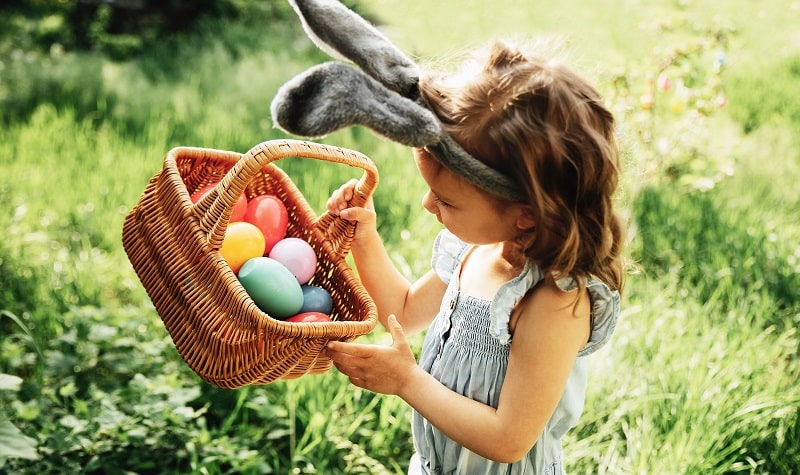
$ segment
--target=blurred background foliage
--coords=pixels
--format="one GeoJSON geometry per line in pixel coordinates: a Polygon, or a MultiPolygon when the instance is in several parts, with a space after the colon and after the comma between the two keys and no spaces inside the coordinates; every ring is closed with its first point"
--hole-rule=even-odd
{"type": "MultiPolygon", "coordinates": [[[[10,0],[0,4],[0,125],[0,336],[0,470],[24,473],[107,473],[110,468],[145,473],[402,473],[411,451],[407,406],[397,399],[356,390],[338,372],[228,392],[202,383],[182,362],[127,261],[119,241],[122,220],[171,146],[188,145],[243,151],[263,140],[286,137],[269,121],[268,104],[276,89],[295,73],[329,58],[309,42],[286,1],[10,0]]],[[[584,419],[566,440],[570,473],[790,474],[800,465],[800,337],[800,196],[796,191],[800,167],[800,3],[790,0],[733,1],[687,0],[656,2],[621,0],[538,2],[463,0],[458,1],[364,0],[344,2],[378,23],[401,47],[421,57],[446,60],[491,35],[526,32],[570,32],[579,64],[594,75],[617,116],[625,158],[625,182],[618,201],[631,222],[629,256],[632,263],[622,318],[613,342],[595,358],[584,419]]],[[[382,179],[375,196],[381,230],[396,262],[409,276],[421,275],[429,265],[430,241],[439,228],[418,206],[424,188],[406,149],[356,127],[327,136],[322,141],[360,150],[377,161],[382,179]]],[[[333,188],[352,176],[348,170],[297,161],[280,162],[318,211],[333,188]]],[[[384,341],[378,330],[369,341],[384,341]]]]}
{"type": "Polygon", "coordinates": [[[276,1],[216,0],[85,0],[74,1],[54,0],[7,0],[0,9],[3,13],[4,36],[11,37],[12,43],[3,45],[30,51],[38,50],[46,52],[53,48],[69,51],[90,51],[101,52],[115,59],[128,59],[191,29],[202,30],[202,22],[211,18],[243,21],[269,18],[268,24],[278,25],[287,18],[291,10],[287,2],[276,1]]]}

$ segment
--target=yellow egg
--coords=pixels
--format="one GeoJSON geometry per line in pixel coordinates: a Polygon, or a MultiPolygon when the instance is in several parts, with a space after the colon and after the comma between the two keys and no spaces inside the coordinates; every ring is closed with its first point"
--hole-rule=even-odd
{"type": "Polygon", "coordinates": [[[652,95],[653,94],[645,93],[647,94],[643,94],[640,98],[640,104],[643,110],[651,110],[654,104],[654,99],[652,95]]]}
{"type": "Polygon", "coordinates": [[[222,245],[219,252],[234,272],[237,273],[243,264],[248,260],[254,257],[262,256],[265,248],[265,237],[258,227],[248,222],[231,222],[227,227],[222,245]]]}
{"type": "Polygon", "coordinates": [[[685,99],[676,95],[670,102],[670,111],[677,114],[680,113],[684,110],[685,106],[685,99]]]}

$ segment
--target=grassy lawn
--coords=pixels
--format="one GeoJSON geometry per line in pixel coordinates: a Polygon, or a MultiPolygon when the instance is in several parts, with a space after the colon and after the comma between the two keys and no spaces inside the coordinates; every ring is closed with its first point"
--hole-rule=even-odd
{"type": "MultiPolygon", "coordinates": [[[[359,4],[385,23],[386,33],[406,50],[427,60],[443,60],[489,37],[552,34],[564,37],[579,67],[595,77],[617,113],[628,167],[620,205],[631,221],[630,269],[621,322],[611,343],[594,357],[584,417],[564,442],[569,474],[793,474],[800,465],[800,335],[800,198],[796,192],[800,162],[800,3],[790,0],[713,2],[709,0],[576,2],[365,0],[359,4]],[[649,80],[664,72],[689,95],[675,108],[678,89],[654,90],[654,105],[645,109],[640,101],[649,80]]],[[[187,145],[243,151],[264,140],[283,137],[269,122],[268,103],[279,85],[307,66],[327,59],[294,30],[282,28],[253,33],[247,25],[222,23],[216,35],[188,35],[132,60],[112,62],[97,54],[54,51],[45,55],[12,51],[0,58],[0,105],[4,122],[0,134],[0,226],[5,232],[0,243],[0,473],[107,473],[113,467],[134,473],[403,473],[412,451],[408,408],[398,399],[356,390],[337,372],[228,391],[204,384],[182,361],[129,264],[120,242],[122,221],[171,147],[187,145]]],[[[382,179],[375,196],[381,230],[397,264],[412,278],[427,270],[436,222],[418,206],[424,188],[407,150],[355,127],[320,140],[362,151],[377,163],[382,179]]],[[[290,159],[280,162],[316,210],[321,210],[327,195],[355,172],[339,167],[290,159]]],[[[383,341],[380,329],[364,340],[383,341]]]]}

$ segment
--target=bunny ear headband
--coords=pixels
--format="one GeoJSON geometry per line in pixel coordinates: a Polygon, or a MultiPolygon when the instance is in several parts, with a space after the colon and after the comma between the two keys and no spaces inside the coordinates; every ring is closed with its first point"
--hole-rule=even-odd
{"type": "Polygon", "coordinates": [[[526,197],[519,182],[488,166],[465,151],[442,127],[441,123],[420,98],[418,86],[419,68],[374,27],[363,18],[336,0],[289,0],[301,20],[307,34],[317,46],[335,58],[352,61],[360,70],[344,63],[330,62],[315,66],[292,78],[279,89],[271,104],[271,114],[277,126],[288,133],[306,137],[320,137],[346,126],[364,125],[380,135],[407,146],[426,149],[447,168],[481,189],[511,201],[526,202],[526,197]]]}

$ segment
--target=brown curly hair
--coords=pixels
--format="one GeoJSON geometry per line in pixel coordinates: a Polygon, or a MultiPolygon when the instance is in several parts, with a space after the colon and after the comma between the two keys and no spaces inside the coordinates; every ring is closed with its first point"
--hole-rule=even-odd
{"type": "Polygon", "coordinates": [[[577,278],[583,288],[585,276],[593,276],[616,290],[622,290],[624,267],[621,256],[625,231],[623,223],[614,210],[614,199],[619,179],[619,152],[615,136],[615,121],[596,89],[572,69],[545,56],[526,53],[503,42],[494,42],[458,73],[428,72],[420,78],[420,95],[456,141],[475,157],[501,172],[520,181],[525,190],[537,227],[526,239],[526,255],[546,273],[559,277],[569,275],[577,278]]]}

